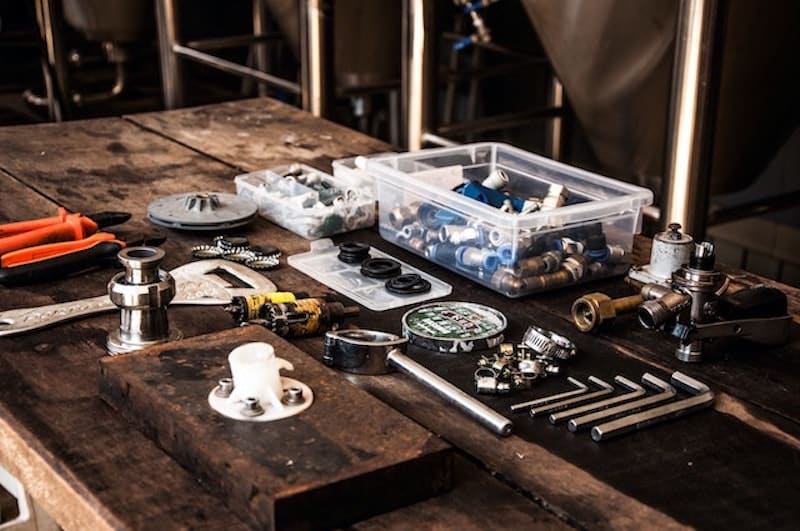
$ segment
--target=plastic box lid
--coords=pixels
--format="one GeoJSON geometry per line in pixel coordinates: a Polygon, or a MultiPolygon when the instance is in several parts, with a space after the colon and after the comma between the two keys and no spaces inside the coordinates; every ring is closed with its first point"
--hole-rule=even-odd
{"type": "Polygon", "coordinates": [[[365,167],[376,179],[379,185],[387,185],[402,188],[437,202],[444,206],[504,227],[521,228],[532,228],[563,225],[602,218],[622,212],[635,210],[652,203],[653,193],[648,189],[599,175],[525,151],[507,144],[484,142],[451,147],[426,149],[397,155],[388,155],[365,159],[365,167]],[[454,175],[460,172],[462,179],[481,180],[495,169],[503,169],[511,179],[510,188],[541,188],[552,183],[564,184],[571,193],[567,205],[557,209],[526,214],[508,213],[451,191],[454,175]]]}

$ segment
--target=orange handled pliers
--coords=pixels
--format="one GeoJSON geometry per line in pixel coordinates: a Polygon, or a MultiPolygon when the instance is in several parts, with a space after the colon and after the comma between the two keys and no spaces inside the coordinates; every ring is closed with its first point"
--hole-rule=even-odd
{"type": "Polygon", "coordinates": [[[95,233],[101,228],[122,223],[130,219],[131,214],[126,212],[105,212],[87,215],[76,213],[69,213],[63,208],[59,207],[57,215],[52,217],[16,222],[0,224],[0,257],[17,250],[57,242],[73,241],[82,240],[95,233]]]}

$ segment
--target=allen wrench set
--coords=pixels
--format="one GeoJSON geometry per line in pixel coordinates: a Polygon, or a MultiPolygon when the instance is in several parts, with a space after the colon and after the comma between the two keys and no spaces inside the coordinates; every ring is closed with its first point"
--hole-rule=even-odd
{"type": "Polygon", "coordinates": [[[644,373],[639,384],[619,375],[614,377],[614,382],[628,392],[612,397],[604,398],[614,393],[614,386],[594,376],[589,376],[588,380],[592,387],[572,377],[567,378],[575,389],[512,405],[511,413],[527,410],[532,418],[548,415],[549,422],[554,425],[566,422],[570,432],[578,432],[590,428],[591,437],[595,442],[599,442],[713,406],[714,394],[707,385],[676,370],[667,382],[649,373],[644,373]],[[691,396],[674,400],[678,396],[676,388],[691,396]],[[656,393],[647,395],[645,387],[652,389],[656,393]]]}

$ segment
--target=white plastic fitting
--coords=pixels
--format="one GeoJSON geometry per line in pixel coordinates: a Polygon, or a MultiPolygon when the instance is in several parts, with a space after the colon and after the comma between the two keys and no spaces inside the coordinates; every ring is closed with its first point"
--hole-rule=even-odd
{"type": "Polygon", "coordinates": [[[293,365],[287,360],[276,357],[274,349],[270,344],[261,342],[245,343],[234,349],[228,356],[233,382],[233,389],[227,397],[218,385],[210,392],[208,399],[210,404],[215,410],[228,417],[240,420],[259,421],[269,421],[292,416],[308,408],[313,401],[313,393],[308,386],[294,379],[281,376],[280,370],[294,370],[293,365]],[[252,409],[246,408],[249,403],[252,409]]]}

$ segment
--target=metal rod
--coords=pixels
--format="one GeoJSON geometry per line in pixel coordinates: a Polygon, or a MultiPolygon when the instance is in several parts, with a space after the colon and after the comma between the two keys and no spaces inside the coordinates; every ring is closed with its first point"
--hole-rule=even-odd
{"type": "Polygon", "coordinates": [[[50,119],[59,122],[70,117],[71,113],[68,98],[69,90],[66,72],[66,62],[64,58],[64,48],[60,24],[61,14],[58,10],[61,5],[53,0],[37,0],[35,4],[36,15],[44,50],[42,64],[46,93],[46,99],[50,119]]]}
{"type": "MultiPolygon", "coordinates": [[[[546,58],[539,56],[528,54],[504,47],[493,42],[483,42],[479,40],[472,43],[472,46],[484,49],[506,55],[526,59],[532,59],[541,61],[544,64],[549,64],[546,58]]],[[[442,37],[447,40],[456,41],[462,40],[464,36],[460,34],[451,32],[443,32],[442,37]]]]}
{"type": "Polygon", "coordinates": [[[503,114],[474,120],[441,126],[436,129],[436,134],[447,135],[456,135],[471,132],[489,131],[503,129],[528,124],[532,119],[543,118],[549,118],[561,115],[563,109],[557,108],[545,107],[530,110],[503,114]]]}
{"type": "Polygon", "coordinates": [[[300,94],[301,90],[298,84],[224,59],[218,57],[213,55],[176,44],[172,47],[176,55],[213,67],[225,72],[236,75],[250,77],[254,79],[282,89],[294,94],[300,94]]]}
{"type": "Polygon", "coordinates": [[[590,375],[589,381],[601,387],[600,390],[589,393],[582,394],[571,398],[539,406],[532,407],[529,411],[532,418],[546,413],[560,411],[567,408],[572,405],[611,394],[614,390],[613,386],[598,378],[590,375]]]}
{"type": "Polygon", "coordinates": [[[570,419],[568,423],[568,429],[572,432],[577,432],[602,419],[619,416],[628,413],[638,411],[649,406],[671,399],[676,395],[676,390],[668,383],[654,376],[649,373],[645,373],[642,378],[642,383],[647,386],[659,390],[658,394],[649,396],[632,402],[593,413],[570,419]]]}
{"type": "Polygon", "coordinates": [[[198,50],[213,50],[231,48],[243,46],[280,39],[280,35],[276,33],[267,33],[260,35],[242,35],[187,41],[184,46],[198,50]]]}
{"type": "Polygon", "coordinates": [[[325,45],[325,26],[324,13],[322,5],[323,0],[301,0],[301,43],[302,107],[317,117],[323,116],[325,112],[325,88],[326,69],[325,58],[326,54],[325,45]]]}
{"type": "Polygon", "coordinates": [[[644,387],[622,376],[618,376],[615,380],[619,385],[631,390],[631,392],[616,396],[605,400],[594,402],[555,413],[551,414],[549,418],[550,423],[557,424],[570,418],[596,411],[606,409],[614,405],[629,401],[644,395],[645,391],[644,387]]]}
{"type": "Polygon", "coordinates": [[[510,420],[427,369],[396,349],[387,354],[387,364],[408,375],[455,406],[467,415],[500,436],[510,436],[514,424],[510,420]]]}
{"type": "Polygon", "coordinates": [[[568,377],[567,381],[578,388],[577,389],[548,396],[521,403],[514,404],[510,406],[511,412],[515,412],[545,404],[566,398],[582,394],[587,392],[589,388],[582,382],[572,377],[568,377]]]}
{"type": "Polygon", "coordinates": [[[795,207],[800,203],[800,191],[794,191],[785,193],[781,195],[757,199],[750,202],[729,207],[716,209],[709,212],[708,223],[709,226],[747,218],[783,209],[795,207]]]}
{"type": "Polygon", "coordinates": [[[405,0],[403,4],[403,46],[405,57],[403,64],[402,78],[404,122],[406,137],[406,147],[410,150],[419,150],[422,145],[422,134],[429,128],[427,123],[429,115],[429,95],[427,91],[430,66],[431,44],[427,38],[426,32],[432,22],[430,14],[425,10],[430,10],[430,0],[405,0]]]}
{"type": "MultiPolygon", "coordinates": [[[[552,160],[560,160],[562,155],[562,116],[554,116],[551,120],[546,130],[546,137],[545,142],[546,146],[546,150],[552,160]]],[[[563,109],[563,86],[558,78],[552,74],[548,95],[548,101],[547,103],[549,107],[563,109]]]]}
{"type": "Polygon", "coordinates": [[[699,238],[705,233],[705,209],[707,202],[711,149],[711,93],[712,48],[717,4],[717,0],[681,0],[678,17],[669,124],[661,219],[662,226],[675,222],[680,223],[685,231],[699,238]]]}
{"type": "MultiPolygon", "coordinates": [[[[266,36],[267,32],[267,23],[266,6],[264,0],[252,0],[252,14],[253,36],[257,38],[266,36]]],[[[253,55],[256,70],[266,73],[269,69],[269,61],[267,45],[265,40],[257,40],[251,47],[253,55]]],[[[261,82],[258,85],[258,95],[263,97],[268,95],[268,84],[261,82]]]]}
{"type": "Polygon", "coordinates": [[[166,109],[173,109],[183,105],[183,80],[179,61],[173,47],[178,45],[179,26],[177,4],[176,0],[156,0],[156,16],[158,39],[158,43],[164,103],[166,109]]]}
{"type": "Polygon", "coordinates": [[[667,404],[592,427],[591,436],[594,441],[598,442],[671,419],[676,418],[697,410],[710,407],[714,400],[714,395],[706,385],[680,372],[674,372],[671,378],[672,383],[695,396],[667,404]]]}
{"type": "Polygon", "coordinates": [[[422,142],[423,144],[427,143],[445,147],[450,147],[460,145],[460,143],[432,133],[426,132],[422,136],[422,142]]]}

